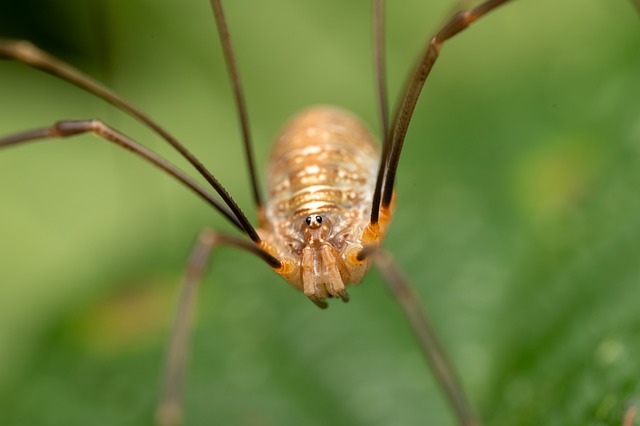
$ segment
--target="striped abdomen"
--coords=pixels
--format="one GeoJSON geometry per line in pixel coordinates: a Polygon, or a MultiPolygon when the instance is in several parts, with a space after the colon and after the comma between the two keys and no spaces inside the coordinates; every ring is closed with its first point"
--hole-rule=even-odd
{"type": "Polygon", "coordinates": [[[294,286],[303,291],[314,303],[323,308],[327,306],[324,298],[339,297],[346,302],[349,297],[345,286],[360,282],[371,265],[372,257],[358,259],[358,254],[366,247],[376,249],[383,240],[388,215],[385,208],[381,224],[369,225],[371,206],[379,160],[372,136],[357,118],[343,110],[327,107],[314,107],[303,112],[290,121],[277,140],[271,156],[268,171],[268,195],[262,227],[259,231],[262,239],[261,247],[279,259],[282,265],[274,270],[294,286]]]}
{"type": "Polygon", "coordinates": [[[272,152],[268,169],[268,186],[267,219],[275,229],[284,222],[290,224],[311,214],[322,213],[333,213],[346,214],[353,220],[368,219],[378,163],[378,156],[373,137],[360,121],[348,112],[332,107],[315,107],[307,110],[292,119],[278,138],[272,152]]]}

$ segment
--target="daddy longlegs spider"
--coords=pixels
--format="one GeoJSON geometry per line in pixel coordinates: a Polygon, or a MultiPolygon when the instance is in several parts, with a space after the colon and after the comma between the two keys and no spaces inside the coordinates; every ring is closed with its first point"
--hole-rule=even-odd
{"type": "MultiPolygon", "coordinates": [[[[460,419],[463,424],[466,422],[466,424],[472,424],[473,422],[472,416],[465,414],[466,409],[464,408],[458,407],[457,412],[460,419]]],[[[367,251],[365,249],[365,254],[372,256],[383,256],[380,252],[374,249],[367,251]]],[[[486,2],[492,5],[497,5],[508,2],[506,0],[502,1],[486,2]]],[[[390,266],[386,266],[387,272],[391,271],[390,266]]],[[[417,330],[421,330],[421,326],[416,326],[417,330]]],[[[318,299],[314,300],[320,304],[322,303],[318,299]]],[[[180,318],[186,318],[186,315],[181,315],[180,318]]],[[[383,263],[386,257],[381,257],[383,263]]],[[[179,333],[180,337],[184,335],[183,333],[179,333]]],[[[177,389],[174,387],[170,387],[170,389],[177,389]]],[[[313,214],[310,218],[314,219],[313,214]]],[[[8,46],[8,44],[4,44],[3,46],[8,46]]],[[[233,240],[234,243],[238,240],[233,240]]],[[[400,206],[402,201],[400,199],[400,206]]],[[[238,244],[244,244],[243,242],[238,244]]],[[[397,281],[397,279],[394,280],[397,281]]]]}

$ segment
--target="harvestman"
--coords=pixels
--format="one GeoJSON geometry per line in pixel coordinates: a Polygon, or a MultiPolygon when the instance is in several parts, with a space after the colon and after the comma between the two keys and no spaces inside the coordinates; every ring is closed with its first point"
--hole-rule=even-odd
{"type": "Polygon", "coordinates": [[[24,41],[0,40],[0,58],[12,59],[54,75],[108,102],[139,120],[172,145],[210,184],[222,201],[171,163],[99,120],[63,120],[52,125],[0,138],[0,148],[34,140],[71,136],[89,132],[130,151],[171,175],[217,210],[246,235],[241,237],[205,230],[201,233],[188,261],[176,319],[169,346],[164,392],[158,410],[159,421],[163,424],[179,424],[182,417],[182,395],[189,322],[198,284],[214,248],[220,245],[232,245],[254,254],[322,309],[328,306],[325,299],[334,297],[349,301],[346,285],[359,283],[374,261],[403,308],[423,350],[461,425],[480,425],[422,310],[392,258],[380,248],[395,204],[394,183],[405,136],[422,87],[436,60],[443,43],[476,20],[509,0],[489,0],[474,8],[458,12],[430,39],[420,60],[410,79],[389,127],[384,72],[382,11],[381,0],[374,0],[374,34],[380,122],[384,139],[381,155],[376,154],[374,139],[357,118],[337,108],[319,107],[308,109],[294,118],[285,128],[276,142],[269,167],[267,201],[263,202],[256,176],[247,115],[239,77],[220,1],[211,0],[232,83],[243,135],[244,151],[250,174],[254,199],[259,217],[259,228],[253,226],[233,199],[209,170],[170,134],[149,117],[97,81],[24,41]]]}

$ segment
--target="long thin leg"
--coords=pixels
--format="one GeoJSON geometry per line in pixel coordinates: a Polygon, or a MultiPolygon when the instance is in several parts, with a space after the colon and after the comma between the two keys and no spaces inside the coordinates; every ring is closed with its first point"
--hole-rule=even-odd
{"type": "Polygon", "coordinates": [[[373,0],[373,38],[376,75],[376,81],[379,116],[381,135],[382,142],[385,142],[388,131],[388,101],[386,83],[384,26],[384,13],[383,0],[373,0]]]}
{"type": "MultiPolygon", "coordinates": [[[[383,0],[372,0],[373,22],[373,40],[375,64],[376,85],[377,93],[379,118],[381,130],[381,134],[382,148],[374,192],[372,199],[372,204],[370,220],[370,224],[377,224],[379,220],[380,208],[380,204],[382,196],[382,188],[388,166],[392,134],[389,134],[388,111],[388,102],[386,85],[384,35],[384,13],[383,0]]],[[[452,7],[450,12],[447,16],[454,14],[465,8],[465,4],[470,0],[458,0],[452,7]]]]}
{"type": "MultiPolygon", "coordinates": [[[[425,52],[407,85],[402,98],[395,112],[390,134],[390,147],[387,157],[381,160],[386,165],[384,172],[384,185],[382,189],[382,206],[388,207],[391,203],[395,178],[404,141],[414,110],[424,84],[438,56],[443,43],[468,27],[471,23],[510,0],[489,0],[470,10],[463,10],[452,17],[437,33],[429,42],[425,52]]],[[[381,206],[372,205],[374,210],[381,206]]],[[[374,199],[380,195],[374,192],[374,199]]]]}
{"type": "Polygon", "coordinates": [[[255,204],[260,212],[262,208],[262,200],[259,188],[253,152],[247,109],[245,104],[243,92],[238,69],[234,55],[230,37],[220,0],[210,0],[213,8],[218,30],[230,76],[236,102],[237,111],[241,127],[244,146],[245,157],[248,165],[250,178],[255,204]]]}
{"type": "Polygon", "coordinates": [[[212,173],[174,137],[157,123],[107,87],[68,64],[48,54],[29,42],[12,40],[0,39],[0,59],[9,59],[18,61],[34,68],[42,70],[74,85],[97,97],[102,99],[135,118],[159,135],[178,151],[184,158],[188,160],[216,191],[236,218],[235,222],[241,224],[242,230],[256,243],[261,242],[258,234],[235,201],[212,173]]]}
{"type": "Polygon", "coordinates": [[[187,360],[189,329],[189,325],[192,317],[199,283],[208,263],[211,253],[216,241],[215,235],[208,231],[202,231],[188,259],[187,265],[181,288],[181,292],[166,355],[163,390],[156,414],[157,423],[162,426],[176,426],[182,424],[183,414],[182,406],[185,368],[187,360]]]}
{"type": "Polygon", "coordinates": [[[460,425],[469,426],[480,426],[481,422],[475,414],[447,357],[426,314],[419,304],[407,281],[389,254],[382,250],[378,250],[375,254],[376,265],[380,271],[390,289],[402,307],[407,318],[425,356],[429,363],[431,368],[453,409],[460,425]]]}
{"type": "Polygon", "coordinates": [[[162,426],[176,426],[182,424],[183,412],[183,393],[188,352],[189,331],[199,284],[208,264],[214,249],[222,245],[230,245],[240,248],[256,255],[272,267],[271,257],[252,243],[243,239],[228,235],[220,234],[210,230],[203,230],[200,234],[194,247],[188,259],[175,318],[168,347],[164,372],[164,383],[160,401],[156,413],[157,423],[162,426]]]}
{"type": "Polygon", "coordinates": [[[382,148],[374,192],[372,200],[372,205],[370,223],[377,224],[379,220],[380,206],[382,192],[382,187],[390,149],[390,137],[388,129],[389,125],[388,120],[388,103],[386,85],[384,35],[383,0],[373,0],[372,6],[373,12],[373,36],[375,68],[377,93],[379,116],[381,131],[382,148]]]}
{"type": "Polygon", "coordinates": [[[6,147],[30,141],[41,140],[62,137],[68,137],[84,133],[91,132],[109,142],[114,143],[141,157],[168,173],[186,186],[215,208],[241,230],[243,230],[242,225],[229,209],[182,171],[163,158],[98,120],[57,121],[53,126],[36,129],[0,138],[0,148],[6,147]]]}

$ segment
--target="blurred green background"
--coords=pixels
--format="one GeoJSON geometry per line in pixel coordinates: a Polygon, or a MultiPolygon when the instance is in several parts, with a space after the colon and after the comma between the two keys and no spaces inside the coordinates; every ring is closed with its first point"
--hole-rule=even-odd
{"type": "MultiPolygon", "coordinates": [[[[640,401],[640,19],[629,0],[518,0],[487,17],[446,45],[415,112],[398,176],[398,208],[386,244],[416,288],[483,419],[490,425],[619,425],[628,404],[640,401]]],[[[89,136],[0,150],[0,425],[150,425],[160,384],[164,348],[185,258],[199,230],[208,227],[235,232],[214,211],[166,176],[119,149],[89,136]]],[[[216,254],[200,294],[186,393],[187,425],[382,425],[453,424],[453,418],[419,352],[399,310],[375,270],[352,294],[350,304],[332,303],[329,311],[320,311],[250,255],[226,248],[216,254]]],[[[230,90],[208,1],[32,1],[0,5],[0,35],[30,39],[107,83],[169,129],[212,169],[247,212],[253,213],[230,90]]],[[[353,110],[377,132],[368,2],[274,0],[267,2],[227,2],[226,11],[245,87],[261,173],[274,135],[290,115],[310,104],[331,103],[353,110]]],[[[0,63],[0,135],[66,120],[99,117],[189,170],[166,144],[125,115],[65,83],[22,65],[4,61],[0,63]]],[[[442,22],[452,2],[408,0],[387,5],[388,84],[394,100],[426,37],[442,22]]]]}

